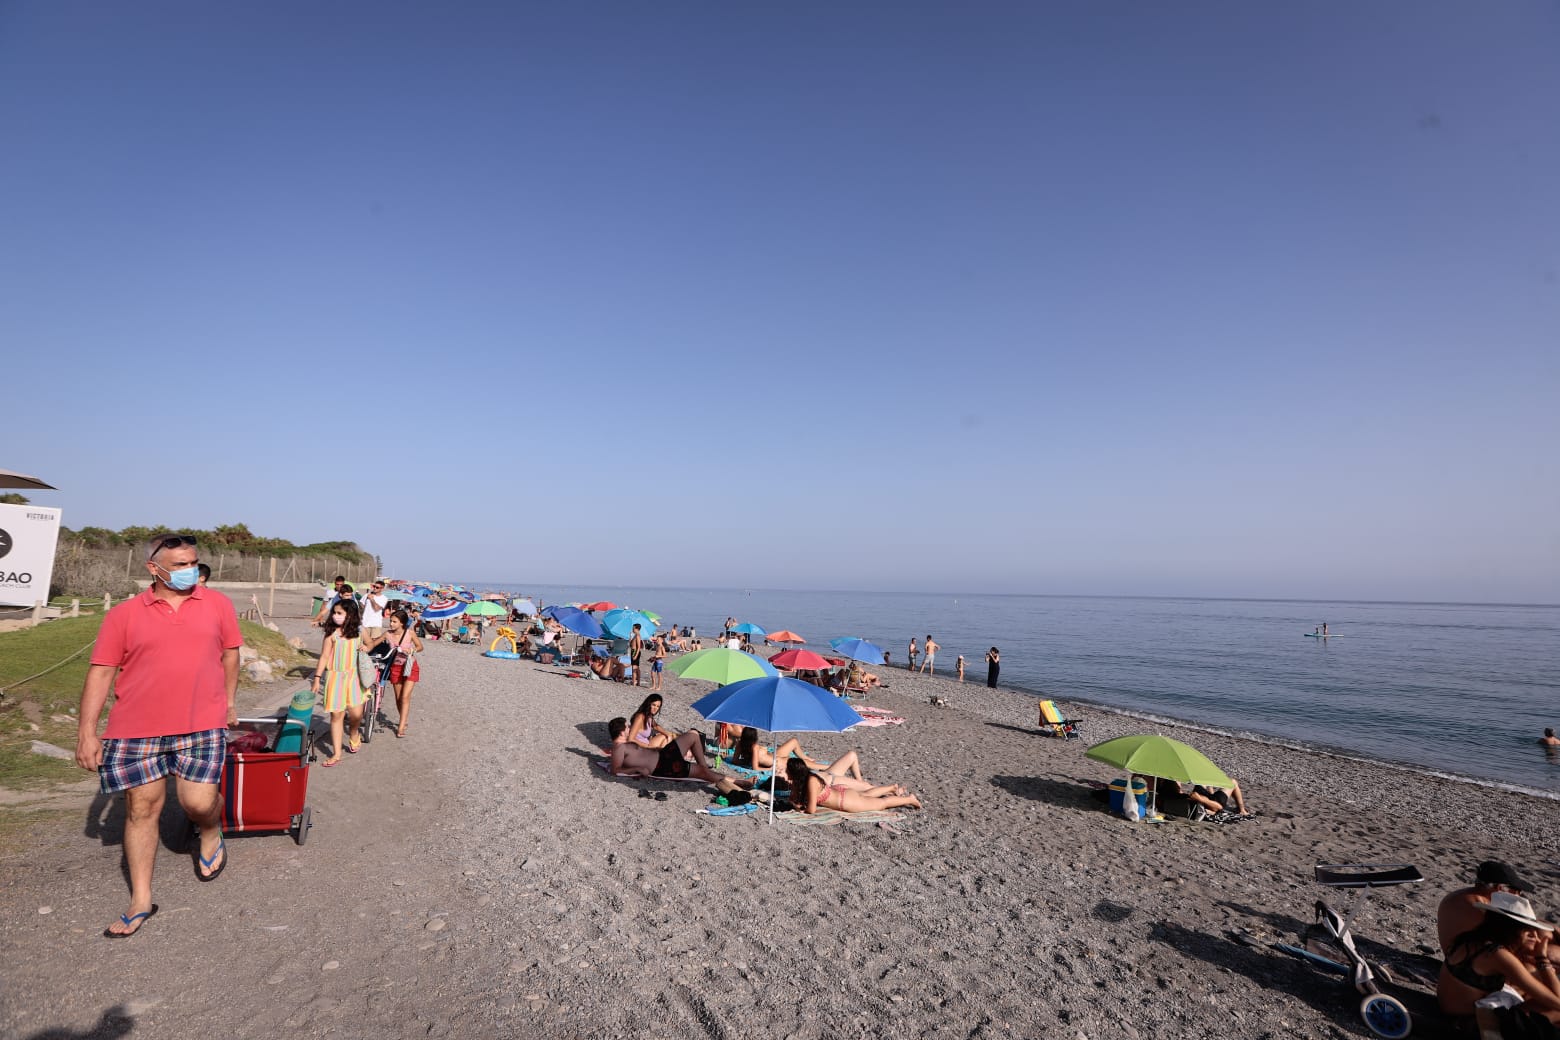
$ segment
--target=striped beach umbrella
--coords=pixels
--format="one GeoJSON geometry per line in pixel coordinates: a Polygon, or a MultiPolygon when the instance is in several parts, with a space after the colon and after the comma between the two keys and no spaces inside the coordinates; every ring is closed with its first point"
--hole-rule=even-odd
{"type": "Polygon", "coordinates": [[[425,621],[431,621],[444,620],[460,616],[465,612],[467,604],[457,599],[445,599],[434,602],[424,610],[422,616],[425,621]]]}

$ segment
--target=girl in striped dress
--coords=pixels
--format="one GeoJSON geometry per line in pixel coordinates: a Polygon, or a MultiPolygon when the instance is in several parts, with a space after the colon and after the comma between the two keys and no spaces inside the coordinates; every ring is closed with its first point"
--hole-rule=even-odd
{"type": "Polygon", "coordinates": [[[313,691],[330,714],[332,756],[321,763],[325,768],[339,763],[343,751],[356,754],[359,746],[359,729],[361,724],[365,694],[358,677],[357,654],[360,644],[360,609],[353,599],[341,599],[334,604],[325,626],[325,637],[319,662],[313,680],[313,691]]]}

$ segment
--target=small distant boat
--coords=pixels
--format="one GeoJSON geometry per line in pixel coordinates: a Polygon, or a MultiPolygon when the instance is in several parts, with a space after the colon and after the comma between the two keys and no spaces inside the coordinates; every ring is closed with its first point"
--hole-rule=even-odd
{"type": "Polygon", "coordinates": [[[1326,633],[1311,632],[1302,634],[1307,638],[1326,639],[1340,637],[1341,633],[1332,632],[1326,633]]]}

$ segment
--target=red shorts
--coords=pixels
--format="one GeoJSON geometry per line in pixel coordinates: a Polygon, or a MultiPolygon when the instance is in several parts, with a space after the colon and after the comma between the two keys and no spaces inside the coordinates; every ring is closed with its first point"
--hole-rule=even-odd
{"type": "Polygon", "coordinates": [[[402,656],[398,656],[391,668],[389,675],[389,681],[392,685],[399,684],[404,680],[414,682],[420,681],[420,669],[419,664],[415,657],[411,659],[410,675],[404,674],[404,665],[406,658],[402,656]]]}

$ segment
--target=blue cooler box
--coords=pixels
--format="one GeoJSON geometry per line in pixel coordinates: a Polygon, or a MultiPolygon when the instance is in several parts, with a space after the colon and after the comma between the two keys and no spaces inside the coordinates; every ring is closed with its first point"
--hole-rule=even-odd
{"type": "MultiPolygon", "coordinates": [[[[1119,778],[1109,783],[1109,804],[1111,813],[1126,817],[1125,800],[1128,796],[1128,779],[1119,778]]],[[[1133,777],[1130,783],[1131,797],[1136,798],[1139,818],[1147,817],[1147,788],[1146,781],[1139,777],[1133,777]]]]}

